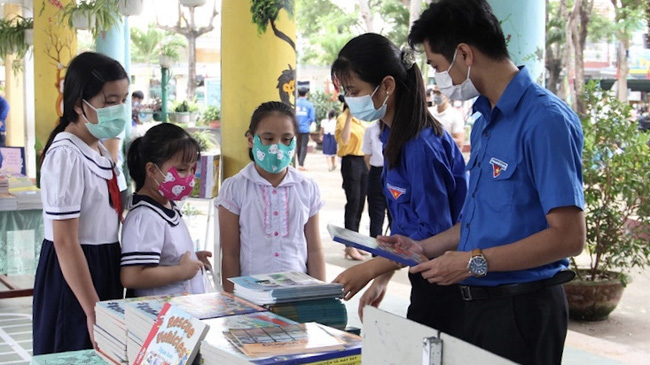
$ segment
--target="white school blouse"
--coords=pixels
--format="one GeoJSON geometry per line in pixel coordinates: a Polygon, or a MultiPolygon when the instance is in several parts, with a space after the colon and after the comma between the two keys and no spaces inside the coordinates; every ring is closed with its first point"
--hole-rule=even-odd
{"type": "Polygon", "coordinates": [[[384,162],[383,149],[383,145],[380,139],[381,129],[380,121],[379,120],[372,123],[366,128],[363,140],[362,148],[362,152],[366,155],[370,155],[370,165],[377,167],[382,167],[384,162]]]}
{"type": "Polygon", "coordinates": [[[310,218],[319,212],[323,205],[317,183],[312,179],[305,176],[291,167],[282,182],[275,188],[258,173],[252,161],[236,175],[224,181],[215,202],[215,208],[222,206],[239,217],[240,233],[240,272],[242,276],[287,271],[307,272],[307,243],[304,231],[305,225],[310,218]]]}
{"type": "MultiPolygon", "coordinates": [[[[166,208],[149,197],[142,195],[133,194],[129,200],[129,211],[124,222],[122,232],[122,249],[121,266],[141,265],[150,266],[174,266],[179,264],[181,256],[187,251],[191,252],[192,259],[197,260],[190,234],[177,206],[172,201],[172,209],[166,208]]],[[[202,272],[198,271],[192,279],[184,281],[180,281],[156,288],[134,290],[136,297],[169,294],[200,294],[205,292],[203,281],[202,272]]]]}
{"type": "Polygon", "coordinates": [[[45,239],[53,241],[53,220],[61,220],[79,218],[79,243],[86,245],[98,245],[118,242],[119,217],[109,202],[110,198],[107,183],[113,176],[113,164],[109,152],[100,144],[101,154],[94,150],[79,138],[73,134],[66,132],[60,132],[56,136],[47,152],[41,168],[41,174],[40,181],[43,206],[44,234],[45,239]]]}

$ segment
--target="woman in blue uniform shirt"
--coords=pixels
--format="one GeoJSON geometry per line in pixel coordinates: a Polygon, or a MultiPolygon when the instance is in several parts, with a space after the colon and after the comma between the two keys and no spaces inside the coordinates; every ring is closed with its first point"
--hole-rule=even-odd
{"type": "MultiPolygon", "coordinates": [[[[424,83],[411,49],[401,51],[382,35],[369,33],[354,38],[344,46],[332,66],[332,75],[344,94],[352,115],[363,120],[381,120],[383,124],[381,139],[384,146],[384,190],[392,220],[390,233],[404,235],[416,240],[426,238],[448,229],[458,221],[467,189],[467,179],[463,156],[451,137],[427,110],[424,83]]],[[[407,318],[457,336],[463,324],[455,318],[463,318],[456,313],[463,307],[458,286],[441,286],[429,283],[419,275],[408,274],[412,288],[407,318]]],[[[345,298],[350,299],[371,280],[376,279],[360,299],[359,314],[362,318],[362,308],[367,304],[378,306],[385,293],[386,285],[399,265],[384,258],[376,258],[350,268],[339,275],[334,281],[344,284],[345,298]]]]}

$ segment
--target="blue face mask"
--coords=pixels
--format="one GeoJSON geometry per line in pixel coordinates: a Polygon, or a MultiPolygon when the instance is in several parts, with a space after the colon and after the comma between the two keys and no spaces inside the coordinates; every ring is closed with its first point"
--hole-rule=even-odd
{"type": "Polygon", "coordinates": [[[289,166],[293,158],[296,144],[296,140],[294,137],[288,146],[282,143],[268,145],[264,145],[258,135],[254,135],[252,154],[257,165],[267,172],[274,174],[280,173],[289,166]]]}
{"type": "Polygon", "coordinates": [[[97,109],[85,100],[82,101],[96,112],[98,121],[97,124],[90,123],[83,113],[82,115],[86,122],[86,127],[93,136],[98,139],[115,138],[124,130],[127,120],[130,120],[126,104],[121,103],[117,105],[97,109]]]}
{"type": "Polygon", "coordinates": [[[382,105],[379,109],[375,109],[372,98],[380,86],[378,85],[370,95],[356,97],[344,96],[345,101],[348,106],[353,117],[366,121],[372,121],[380,119],[385,116],[387,107],[386,103],[389,96],[388,93],[382,105]]]}

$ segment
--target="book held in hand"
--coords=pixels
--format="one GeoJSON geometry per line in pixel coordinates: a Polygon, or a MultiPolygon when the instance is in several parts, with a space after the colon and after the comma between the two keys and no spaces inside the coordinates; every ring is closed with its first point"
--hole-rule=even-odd
{"type": "Polygon", "coordinates": [[[415,266],[421,263],[428,261],[428,258],[422,254],[402,249],[394,245],[384,243],[374,238],[340,227],[328,224],[327,228],[330,235],[334,241],[357,248],[399,263],[408,266],[415,266]]]}
{"type": "Polygon", "coordinates": [[[134,362],[135,365],[146,364],[176,364],[180,365],[191,364],[198,352],[200,343],[208,332],[209,326],[205,323],[174,306],[167,302],[163,306],[154,325],[148,335],[134,362]]]}
{"type": "Polygon", "coordinates": [[[259,305],[325,298],[341,298],[343,293],[343,285],[338,283],[328,283],[321,281],[301,272],[283,272],[277,273],[235,277],[227,279],[234,283],[234,294],[259,305]]]}

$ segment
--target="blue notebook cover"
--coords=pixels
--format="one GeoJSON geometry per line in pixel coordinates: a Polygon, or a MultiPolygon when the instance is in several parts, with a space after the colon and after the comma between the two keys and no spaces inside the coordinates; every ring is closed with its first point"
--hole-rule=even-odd
{"type": "Polygon", "coordinates": [[[340,227],[328,224],[327,228],[330,235],[335,242],[351,246],[408,266],[415,266],[421,263],[428,261],[427,257],[421,254],[401,249],[393,245],[383,243],[374,238],[340,227]]]}

